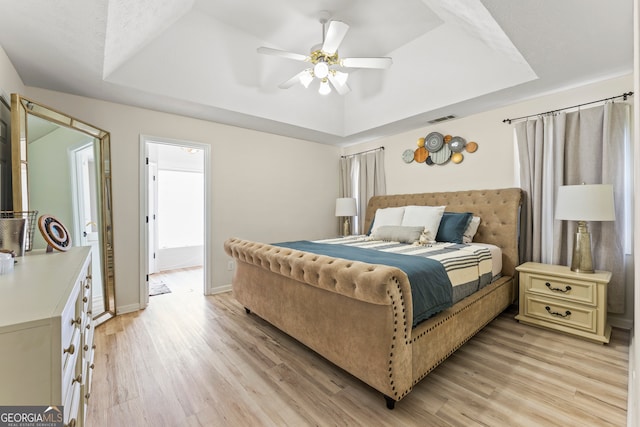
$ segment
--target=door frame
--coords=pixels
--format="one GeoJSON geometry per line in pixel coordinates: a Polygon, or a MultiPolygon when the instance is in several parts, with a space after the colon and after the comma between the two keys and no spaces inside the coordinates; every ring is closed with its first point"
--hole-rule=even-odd
{"type": "Polygon", "coordinates": [[[147,307],[149,302],[148,263],[149,254],[147,221],[148,209],[148,190],[149,186],[147,169],[148,143],[162,144],[199,149],[203,150],[204,208],[204,216],[203,291],[203,295],[211,295],[212,262],[211,257],[213,253],[211,232],[212,228],[211,179],[211,145],[204,143],[140,134],[140,166],[139,175],[140,187],[139,191],[140,233],[140,249],[139,258],[140,274],[139,281],[140,295],[139,300],[141,309],[147,307]]]}

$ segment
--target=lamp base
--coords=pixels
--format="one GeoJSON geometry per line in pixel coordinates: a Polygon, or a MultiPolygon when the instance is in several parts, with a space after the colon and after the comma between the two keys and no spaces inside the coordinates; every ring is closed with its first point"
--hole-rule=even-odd
{"type": "Polygon", "coordinates": [[[343,236],[350,236],[351,232],[350,231],[350,224],[349,217],[345,217],[345,219],[343,225],[343,236]]]}
{"type": "Polygon", "coordinates": [[[571,270],[580,273],[594,273],[590,235],[585,221],[578,221],[578,227],[574,237],[573,256],[572,254],[571,270]]]}

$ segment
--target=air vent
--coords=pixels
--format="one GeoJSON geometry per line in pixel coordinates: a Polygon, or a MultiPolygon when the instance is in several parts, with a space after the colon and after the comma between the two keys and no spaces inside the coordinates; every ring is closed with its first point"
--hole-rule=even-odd
{"type": "Polygon", "coordinates": [[[449,115],[445,116],[428,121],[429,124],[432,124],[441,122],[449,120],[456,118],[456,116],[454,115],[449,115]]]}

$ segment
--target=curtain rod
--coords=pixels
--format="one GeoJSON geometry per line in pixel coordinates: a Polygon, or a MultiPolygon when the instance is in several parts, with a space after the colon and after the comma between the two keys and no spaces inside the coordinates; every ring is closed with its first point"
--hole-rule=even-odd
{"type": "Polygon", "coordinates": [[[624,101],[626,101],[628,97],[633,95],[633,92],[627,92],[620,95],[615,96],[585,103],[576,105],[570,107],[566,107],[541,113],[524,116],[512,119],[507,118],[503,120],[503,123],[510,124],[512,123],[512,121],[520,120],[547,114],[552,114],[561,111],[569,109],[576,108],[586,105],[613,100],[619,98],[623,98],[624,101]]]}
{"type": "Polygon", "coordinates": [[[353,157],[354,156],[371,152],[379,150],[384,150],[384,146],[382,146],[380,147],[356,153],[341,156],[341,158],[353,157]]]}

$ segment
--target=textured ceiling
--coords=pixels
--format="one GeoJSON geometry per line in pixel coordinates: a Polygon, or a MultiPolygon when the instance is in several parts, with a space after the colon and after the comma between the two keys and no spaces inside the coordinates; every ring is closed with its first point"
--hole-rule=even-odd
{"type": "Polygon", "coordinates": [[[633,62],[632,39],[632,0],[603,1],[599,0],[404,0],[400,3],[386,0],[135,0],[49,1],[29,0],[0,0],[0,42],[26,85],[38,87],[179,114],[324,143],[342,145],[366,141],[424,125],[427,121],[446,115],[464,116],[548,92],[632,72],[633,62]],[[256,48],[264,46],[305,54],[322,41],[321,10],[351,26],[339,50],[340,57],[391,56],[394,64],[387,70],[359,70],[349,73],[350,94],[319,96],[316,86],[279,89],[278,85],[308,66],[304,63],[258,54],[256,48]]]}

